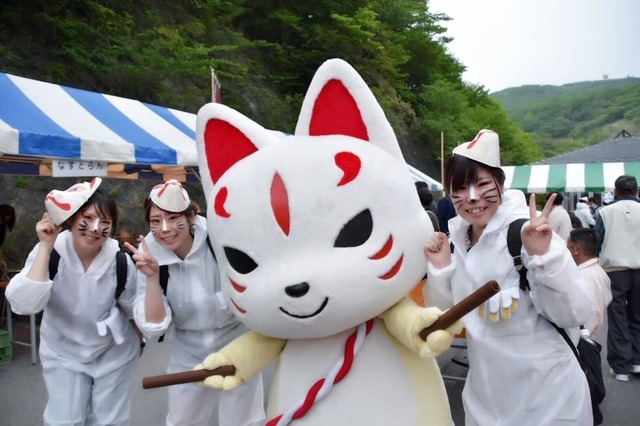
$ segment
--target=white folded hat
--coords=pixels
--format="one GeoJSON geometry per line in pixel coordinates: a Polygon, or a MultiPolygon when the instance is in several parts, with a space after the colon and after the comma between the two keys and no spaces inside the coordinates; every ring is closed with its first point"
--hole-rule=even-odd
{"type": "Polygon", "coordinates": [[[500,167],[500,157],[499,138],[498,134],[491,130],[486,129],[482,129],[472,141],[463,143],[455,148],[454,147],[453,154],[463,156],[476,161],[482,164],[492,167],[500,167]]]}
{"type": "Polygon", "coordinates": [[[149,197],[156,206],[166,211],[177,213],[185,211],[190,206],[190,199],[188,194],[179,181],[171,179],[162,184],[156,185],[152,190],[149,197]]]}
{"type": "Polygon", "coordinates": [[[47,212],[56,225],[62,224],[81,208],[89,199],[100,185],[102,181],[101,178],[96,177],[90,182],[84,182],[75,184],[65,191],[57,190],[52,190],[46,196],[44,201],[47,212]]]}

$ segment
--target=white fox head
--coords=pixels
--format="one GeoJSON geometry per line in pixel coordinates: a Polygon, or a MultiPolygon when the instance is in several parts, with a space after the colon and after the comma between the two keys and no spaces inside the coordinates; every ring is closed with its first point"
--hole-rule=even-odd
{"type": "Polygon", "coordinates": [[[223,290],[237,317],[250,328],[265,335],[282,338],[315,338],[335,334],[379,315],[402,298],[419,282],[427,269],[423,246],[433,229],[420,203],[393,131],[369,88],[353,68],[341,60],[333,59],[324,63],[317,72],[307,93],[294,136],[285,136],[266,129],[237,112],[220,104],[208,104],[199,111],[197,119],[197,141],[202,179],[208,206],[207,211],[209,230],[220,269],[223,290]]]}

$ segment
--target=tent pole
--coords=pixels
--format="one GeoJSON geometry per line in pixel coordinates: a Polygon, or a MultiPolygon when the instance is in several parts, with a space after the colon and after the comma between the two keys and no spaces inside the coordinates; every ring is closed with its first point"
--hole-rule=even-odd
{"type": "Polygon", "coordinates": [[[444,135],[442,130],[441,132],[441,182],[444,188],[444,135]]]}

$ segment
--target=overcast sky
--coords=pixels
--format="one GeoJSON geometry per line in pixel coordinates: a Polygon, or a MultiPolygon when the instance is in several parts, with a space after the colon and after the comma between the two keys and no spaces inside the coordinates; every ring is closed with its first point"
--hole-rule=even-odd
{"type": "Polygon", "coordinates": [[[451,17],[452,21],[442,23],[449,31],[445,34],[455,39],[448,45],[449,51],[467,67],[462,79],[471,83],[484,85],[491,92],[528,84],[543,84],[560,85],[573,82],[601,80],[605,74],[610,79],[640,76],[640,0],[429,0],[430,13],[442,12],[451,17]]]}

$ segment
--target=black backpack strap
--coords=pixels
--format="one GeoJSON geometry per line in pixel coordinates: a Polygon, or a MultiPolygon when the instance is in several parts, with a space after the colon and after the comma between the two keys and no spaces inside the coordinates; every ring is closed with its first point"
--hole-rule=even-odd
{"type": "Polygon", "coordinates": [[[117,300],[124,290],[126,285],[128,271],[127,254],[119,250],[116,254],[116,270],[117,284],[115,292],[115,297],[117,300]]]}
{"type": "Polygon", "coordinates": [[[206,242],[211,253],[216,261],[217,263],[217,259],[214,250],[213,250],[209,235],[207,235],[206,240],[206,242]]]}
{"type": "MultiPolygon", "coordinates": [[[[168,265],[160,265],[159,270],[159,283],[162,290],[166,297],[168,284],[169,276],[168,265]]],[[[165,334],[163,334],[158,338],[158,342],[163,342],[165,334]]]]}
{"type": "Polygon", "coordinates": [[[522,261],[521,252],[522,247],[521,230],[524,223],[530,219],[523,218],[522,219],[518,219],[512,222],[509,226],[507,237],[507,244],[510,255],[513,256],[514,266],[520,275],[520,289],[525,291],[530,289],[529,283],[526,276],[527,270],[522,261]]]}
{"type": "Polygon", "coordinates": [[[60,260],[60,254],[54,249],[53,248],[50,255],[49,264],[49,279],[53,281],[53,279],[57,273],[60,260]]]}
{"type": "Polygon", "coordinates": [[[163,293],[166,297],[169,276],[168,265],[160,265],[159,270],[159,283],[163,292],[163,293]]]}
{"type": "Polygon", "coordinates": [[[553,322],[549,321],[560,335],[562,336],[566,343],[567,343],[578,360],[580,361],[580,357],[576,347],[571,340],[564,329],[560,327],[553,322]]]}

